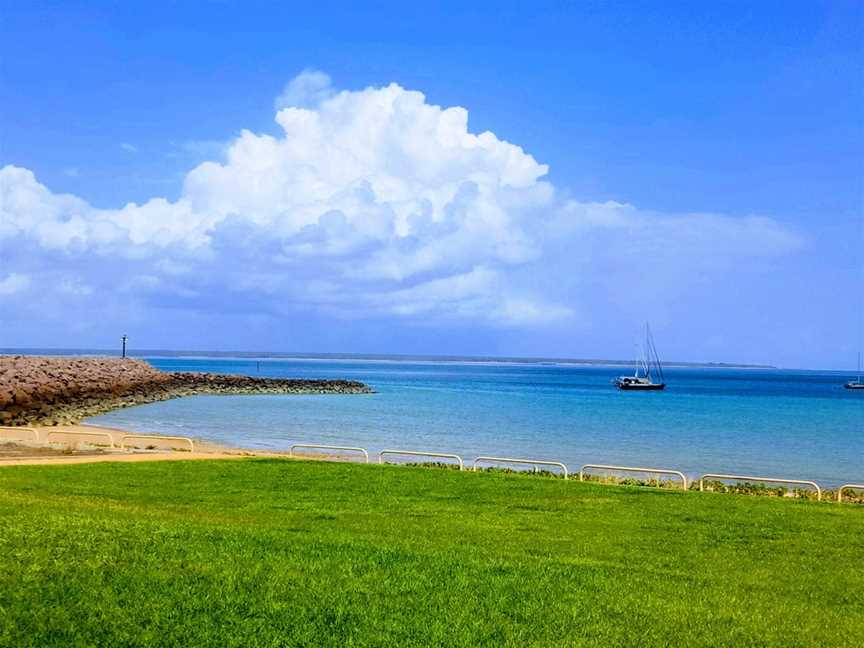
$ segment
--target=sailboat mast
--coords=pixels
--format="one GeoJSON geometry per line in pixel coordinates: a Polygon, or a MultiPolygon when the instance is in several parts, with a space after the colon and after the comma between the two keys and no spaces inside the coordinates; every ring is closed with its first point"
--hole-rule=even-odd
{"type": "Polygon", "coordinates": [[[659,354],[657,353],[656,346],[654,343],[653,336],[652,337],[652,347],[654,356],[658,371],[661,383],[665,383],[665,379],[663,371],[662,365],[659,358],[659,354]]]}
{"type": "Polygon", "coordinates": [[[651,349],[650,330],[647,321],[645,324],[645,342],[643,360],[646,377],[650,382],[651,379],[651,349]]]}
{"type": "Polygon", "coordinates": [[[662,369],[648,322],[645,322],[644,341],[637,334],[635,368],[633,378],[621,376],[613,381],[620,390],[648,391],[657,391],[665,389],[665,382],[662,369]],[[659,383],[654,377],[659,376],[659,383]]]}

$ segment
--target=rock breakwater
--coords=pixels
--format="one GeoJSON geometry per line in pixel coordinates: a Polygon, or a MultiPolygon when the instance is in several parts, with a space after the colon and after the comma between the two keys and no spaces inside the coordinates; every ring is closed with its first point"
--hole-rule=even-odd
{"type": "Polygon", "coordinates": [[[313,380],[266,378],[194,372],[162,372],[142,360],[111,358],[82,358],[27,356],[0,356],[0,425],[55,425],[76,423],[84,418],[120,408],[198,394],[358,394],[373,393],[369,387],[358,381],[334,380],[313,380]]]}

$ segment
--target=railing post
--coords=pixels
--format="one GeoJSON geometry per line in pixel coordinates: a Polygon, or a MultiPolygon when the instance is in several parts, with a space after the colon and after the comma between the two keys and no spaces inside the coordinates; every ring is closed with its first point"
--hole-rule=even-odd
{"type": "Polygon", "coordinates": [[[403,450],[386,449],[378,452],[378,464],[384,464],[383,457],[386,455],[400,455],[426,457],[433,457],[455,459],[458,463],[460,472],[464,470],[464,463],[461,457],[458,455],[450,453],[445,453],[418,451],[403,450]]]}
{"type": "Polygon", "coordinates": [[[713,478],[722,480],[739,481],[748,481],[756,483],[763,482],[769,483],[790,484],[807,485],[815,488],[817,495],[817,501],[821,501],[822,495],[822,488],[814,481],[806,480],[775,478],[722,474],[715,474],[709,473],[700,476],[700,491],[704,491],[703,483],[706,478],[713,478]]]}
{"type": "MultiPolygon", "coordinates": [[[[647,473],[655,475],[664,474],[671,475],[680,478],[683,486],[683,490],[687,491],[687,479],[683,472],[677,470],[642,467],[616,466],[612,465],[590,464],[586,464],[580,467],[580,481],[583,481],[583,476],[586,469],[595,469],[610,470],[620,472],[626,472],[647,473]]],[[[659,488],[659,478],[656,481],[659,488]]]]}
{"type": "Polygon", "coordinates": [[[837,499],[838,503],[842,501],[842,494],[844,489],[860,489],[864,490],[864,485],[860,484],[845,484],[840,486],[837,492],[837,499]]]}
{"type": "Polygon", "coordinates": [[[188,437],[178,436],[148,435],[142,434],[128,434],[121,437],[121,449],[125,449],[126,441],[128,439],[144,439],[162,441],[183,441],[189,444],[190,448],[190,452],[194,452],[194,443],[192,439],[188,437]]]}
{"type": "Polygon", "coordinates": [[[553,461],[515,458],[484,456],[480,456],[473,461],[472,468],[472,472],[476,472],[478,467],[478,463],[482,462],[499,463],[507,463],[525,465],[545,465],[558,467],[562,469],[564,479],[568,480],[569,471],[564,463],[553,461]]]}
{"type": "Polygon", "coordinates": [[[369,464],[369,456],[366,449],[359,447],[340,446],[317,444],[309,444],[297,443],[299,444],[294,444],[289,447],[289,456],[294,458],[294,448],[321,449],[342,450],[358,452],[362,453],[365,459],[365,463],[369,464]]]}
{"type": "Polygon", "coordinates": [[[113,449],[115,447],[112,434],[105,432],[97,432],[99,431],[89,432],[66,431],[60,430],[52,430],[47,433],[45,437],[45,443],[49,444],[49,438],[53,435],[91,436],[107,437],[109,441],[109,447],[113,449]]]}
{"type": "Polygon", "coordinates": [[[38,430],[34,428],[23,426],[0,426],[0,432],[4,432],[8,431],[17,433],[22,431],[25,432],[32,433],[34,443],[38,443],[38,430]]]}

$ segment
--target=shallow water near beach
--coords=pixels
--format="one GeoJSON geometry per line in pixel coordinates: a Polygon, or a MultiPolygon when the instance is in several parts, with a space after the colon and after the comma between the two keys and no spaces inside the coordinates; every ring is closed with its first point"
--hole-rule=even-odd
{"type": "Polygon", "coordinates": [[[205,371],[279,377],[356,379],[366,382],[378,392],[374,395],[268,396],[199,396],[129,408],[89,419],[89,423],[145,432],[199,437],[239,448],[280,450],[302,442],[366,447],[371,453],[390,448],[459,453],[468,461],[481,454],[564,461],[573,471],[586,462],[675,468],[692,475],[710,471],[809,479],[828,485],[864,481],[864,393],[842,389],[846,374],[830,372],[747,369],[670,368],[666,372],[667,390],[659,393],[632,393],[616,391],[610,380],[627,370],[620,368],[576,365],[346,360],[183,358],[149,358],[152,365],[167,371],[205,371]]]}

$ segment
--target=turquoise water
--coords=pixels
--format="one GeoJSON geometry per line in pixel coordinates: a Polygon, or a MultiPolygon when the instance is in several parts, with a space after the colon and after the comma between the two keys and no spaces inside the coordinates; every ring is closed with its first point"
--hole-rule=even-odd
{"type": "Polygon", "coordinates": [[[489,364],[445,362],[280,359],[269,360],[229,359],[153,358],[149,362],[163,370],[206,371],[280,377],[360,379],[378,390],[375,395],[269,396],[199,396],[121,410],[90,419],[91,423],[153,433],[189,435],[235,446],[259,449],[284,449],[297,442],[363,446],[371,451],[392,448],[455,452],[467,459],[486,454],[557,460],[576,470],[582,463],[606,463],[676,468],[690,474],[712,471],[814,479],[827,485],[864,480],[864,393],[843,390],[844,374],[826,372],[726,369],[667,369],[667,391],[659,393],[620,393],[609,382],[623,371],[619,368],[538,364],[489,364]]]}

